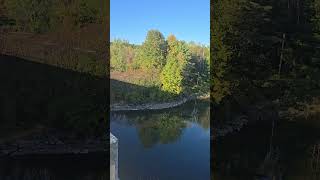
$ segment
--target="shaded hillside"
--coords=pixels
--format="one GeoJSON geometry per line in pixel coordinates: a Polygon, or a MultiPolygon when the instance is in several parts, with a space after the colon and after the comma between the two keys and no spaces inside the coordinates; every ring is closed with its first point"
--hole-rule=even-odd
{"type": "Polygon", "coordinates": [[[143,86],[130,83],[113,79],[111,79],[110,82],[110,96],[111,104],[137,104],[147,102],[163,102],[174,99],[177,96],[171,93],[163,91],[158,87],[154,86],[143,86]]]}
{"type": "Polygon", "coordinates": [[[38,63],[14,57],[0,55],[0,79],[1,83],[0,94],[1,139],[10,135],[16,136],[22,131],[36,127],[55,128],[61,131],[74,135],[89,135],[100,134],[106,131],[106,122],[104,113],[107,106],[107,79],[104,77],[99,77],[87,74],[38,63]]]}

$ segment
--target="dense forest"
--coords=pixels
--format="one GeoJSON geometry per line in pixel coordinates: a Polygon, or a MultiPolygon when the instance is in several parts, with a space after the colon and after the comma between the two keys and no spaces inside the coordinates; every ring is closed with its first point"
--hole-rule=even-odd
{"type": "Polygon", "coordinates": [[[149,88],[148,92],[133,92],[133,94],[129,91],[122,91],[127,97],[121,100],[128,102],[138,102],[143,101],[145,102],[166,100],[183,95],[197,94],[202,95],[209,92],[209,64],[210,54],[208,46],[203,45],[192,42],[185,42],[177,39],[174,35],[169,35],[166,39],[160,31],[156,30],[149,30],[145,40],[141,45],[130,44],[127,40],[116,39],[111,42],[110,52],[111,56],[111,78],[117,78],[129,74],[134,75],[130,79],[126,79],[126,82],[149,88]]]}
{"type": "Polygon", "coordinates": [[[14,23],[16,29],[24,31],[42,33],[57,30],[62,24],[72,26],[79,26],[81,27],[91,23],[100,23],[106,20],[107,14],[107,2],[100,1],[96,0],[93,1],[75,0],[68,1],[64,0],[46,0],[42,1],[32,0],[0,0],[1,5],[0,14],[5,15],[8,19],[13,20],[13,25],[14,23]]]}
{"type": "Polygon", "coordinates": [[[212,105],[211,114],[212,151],[211,159],[213,179],[319,179],[319,168],[313,165],[320,162],[314,153],[319,150],[320,74],[320,56],[319,52],[320,36],[320,0],[212,0],[211,5],[211,73],[212,77],[211,88],[212,105]],[[220,134],[218,129],[224,129],[220,138],[214,138],[220,134]]]}
{"type": "Polygon", "coordinates": [[[216,0],[211,3],[212,15],[211,21],[212,87],[212,97],[216,104],[231,96],[235,96],[240,93],[255,94],[259,93],[270,100],[277,102],[280,108],[296,108],[296,106],[315,102],[319,92],[320,62],[319,45],[320,1],[316,0],[309,0],[305,1],[297,0],[278,0],[274,1],[252,0],[216,0]]]}

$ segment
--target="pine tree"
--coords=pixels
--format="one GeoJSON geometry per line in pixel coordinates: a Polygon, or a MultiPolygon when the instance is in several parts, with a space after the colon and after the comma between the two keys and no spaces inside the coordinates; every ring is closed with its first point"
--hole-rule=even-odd
{"type": "Polygon", "coordinates": [[[184,75],[184,70],[188,62],[191,58],[191,56],[187,47],[185,43],[177,40],[175,38],[171,38],[169,45],[168,55],[167,58],[167,62],[161,73],[160,79],[162,83],[162,89],[165,91],[176,94],[179,94],[183,92],[185,88],[183,85],[184,75]]]}

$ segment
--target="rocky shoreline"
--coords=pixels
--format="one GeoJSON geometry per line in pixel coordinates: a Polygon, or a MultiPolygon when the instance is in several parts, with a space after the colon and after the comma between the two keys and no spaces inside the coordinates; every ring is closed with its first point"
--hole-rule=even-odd
{"type": "MultiPolygon", "coordinates": [[[[8,141],[0,142],[0,157],[22,156],[31,155],[58,155],[67,154],[74,155],[79,154],[98,153],[100,152],[105,153],[109,152],[109,148],[107,135],[104,137],[95,137],[83,139],[78,139],[69,137],[68,135],[58,131],[54,130],[49,130],[45,132],[35,132],[23,137],[17,138],[13,140],[8,141]]],[[[204,96],[192,96],[188,97],[184,97],[178,100],[172,102],[162,103],[154,103],[139,105],[114,105],[111,107],[111,111],[128,111],[151,110],[157,110],[171,108],[179,106],[191,100],[198,99],[204,99],[209,98],[204,96]]]]}
{"type": "Polygon", "coordinates": [[[202,99],[208,99],[211,97],[207,95],[204,96],[193,96],[183,97],[177,100],[171,102],[157,103],[147,103],[139,105],[129,104],[111,104],[110,109],[110,111],[114,112],[121,111],[135,111],[154,110],[160,110],[172,108],[177,107],[189,101],[197,99],[201,100],[202,99]]]}
{"type": "Polygon", "coordinates": [[[228,120],[222,122],[216,123],[214,127],[211,127],[211,138],[214,139],[221,138],[228,135],[239,132],[242,129],[250,125],[258,124],[262,123],[269,122],[271,123],[272,121],[276,122],[281,118],[280,113],[275,107],[275,103],[268,101],[253,102],[251,103],[245,104],[241,104],[241,101],[236,101],[239,102],[238,105],[240,111],[234,114],[230,113],[235,111],[230,110],[226,112],[223,112],[223,114],[229,114],[229,117],[230,116],[228,120]]]}

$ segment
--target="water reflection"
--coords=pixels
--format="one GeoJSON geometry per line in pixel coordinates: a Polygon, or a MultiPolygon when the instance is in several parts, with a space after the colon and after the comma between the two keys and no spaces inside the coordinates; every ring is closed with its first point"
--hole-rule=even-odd
{"type": "Polygon", "coordinates": [[[210,110],[208,102],[201,102],[197,101],[188,103],[178,108],[168,110],[156,111],[131,112],[111,113],[111,131],[119,140],[119,171],[120,179],[134,180],[139,179],[163,179],[169,180],[174,179],[199,180],[197,179],[206,180],[210,179],[210,121],[209,114],[210,110]]]}
{"type": "Polygon", "coordinates": [[[210,125],[210,108],[208,102],[199,102],[195,101],[178,108],[172,109],[170,111],[166,110],[158,112],[147,111],[141,112],[111,113],[111,120],[119,124],[126,125],[135,126],[138,132],[139,137],[145,148],[150,148],[157,144],[167,144],[172,143],[178,140],[182,134],[184,129],[189,125],[196,124],[202,127],[205,131],[209,131],[210,125]]]}
{"type": "Polygon", "coordinates": [[[301,179],[316,180],[320,179],[320,154],[319,145],[320,135],[318,119],[302,119],[288,120],[282,119],[274,124],[272,120],[268,122],[254,124],[246,127],[238,133],[234,133],[214,140],[215,150],[213,157],[214,179],[220,180],[245,179],[255,179],[260,180],[264,179],[271,180],[297,180],[301,179]]]}
{"type": "Polygon", "coordinates": [[[141,141],[145,147],[151,147],[158,143],[163,144],[173,143],[174,142],[178,140],[181,135],[183,130],[186,126],[186,124],[180,116],[172,115],[168,113],[165,113],[161,114],[154,114],[149,116],[148,118],[152,119],[152,121],[148,121],[145,116],[138,116],[132,120],[136,121],[138,133],[141,141]]]}

